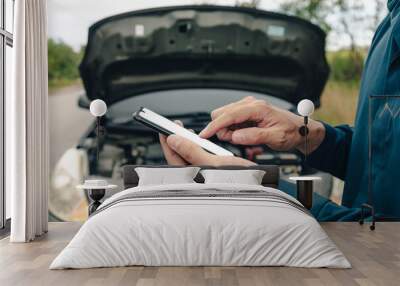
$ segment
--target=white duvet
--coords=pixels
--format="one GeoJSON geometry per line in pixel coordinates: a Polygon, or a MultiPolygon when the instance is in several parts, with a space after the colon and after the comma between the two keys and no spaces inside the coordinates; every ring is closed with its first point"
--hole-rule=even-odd
{"type": "Polygon", "coordinates": [[[50,269],[108,267],[135,265],[156,266],[280,266],[350,268],[350,264],[312,216],[291,205],[277,201],[254,198],[237,197],[216,198],[212,197],[156,198],[133,200],[117,200],[137,192],[179,190],[204,191],[211,189],[222,191],[257,190],[278,195],[298,204],[296,200],[278,190],[260,186],[220,184],[181,184],[176,185],[137,187],[126,190],[111,197],[100,206],[100,211],[87,221],[68,245],[51,264],[50,269]]]}

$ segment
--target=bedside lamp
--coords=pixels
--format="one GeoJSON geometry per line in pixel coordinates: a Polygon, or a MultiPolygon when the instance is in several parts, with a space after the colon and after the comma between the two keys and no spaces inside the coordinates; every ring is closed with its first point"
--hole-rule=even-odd
{"type": "Polygon", "coordinates": [[[307,126],[308,126],[308,118],[313,114],[314,110],[314,105],[312,101],[307,99],[304,99],[298,103],[297,110],[300,115],[303,116],[304,120],[304,126],[302,126],[299,130],[300,134],[305,137],[305,142],[304,157],[305,155],[304,162],[308,161],[307,160],[308,152],[308,136],[309,130],[307,126]]]}
{"type": "MultiPolygon", "coordinates": [[[[104,197],[105,194],[108,189],[112,189],[118,187],[115,185],[110,185],[106,180],[100,179],[93,179],[89,180],[85,180],[84,184],[77,186],[78,189],[83,189],[87,191],[89,196],[92,201],[90,205],[88,210],[89,216],[96,211],[101,204],[100,200],[104,197]]],[[[105,115],[107,111],[107,105],[103,100],[97,99],[92,101],[90,105],[90,112],[96,119],[96,123],[97,151],[97,164],[99,160],[99,139],[102,134],[101,117],[105,115]]]]}
{"type": "Polygon", "coordinates": [[[97,146],[97,162],[99,159],[99,138],[101,134],[101,117],[105,115],[107,111],[107,107],[106,103],[102,100],[98,99],[91,101],[90,108],[90,112],[95,118],[96,116],[96,126],[97,146]]]}
{"type": "MultiPolygon", "coordinates": [[[[322,179],[320,177],[304,176],[298,176],[294,177],[290,177],[289,180],[296,181],[297,187],[297,199],[308,209],[312,209],[313,195],[313,181],[320,180],[322,179]]],[[[298,103],[297,110],[300,115],[304,118],[304,124],[299,130],[300,134],[305,137],[304,159],[304,163],[306,163],[308,154],[308,133],[309,135],[308,122],[309,116],[313,115],[314,109],[314,105],[312,101],[307,99],[304,99],[298,103]]]]}

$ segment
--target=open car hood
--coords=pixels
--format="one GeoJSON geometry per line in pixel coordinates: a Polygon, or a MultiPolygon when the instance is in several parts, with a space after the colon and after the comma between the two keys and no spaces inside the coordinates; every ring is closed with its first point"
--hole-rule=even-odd
{"type": "Polygon", "coordinates": [[[131,12],[107,18],[96,23],[90,27],[88,41],[80,71],[89,101],[98,98],[102,99],[109,105],[129,97],[153,91],[187,88],[222,88],[254,91],[278,97],[295,104],[301,99],[308,98],[318,106],[320,97],[329,75],[329,68],[325,56],[325,33],[318,27],[308,22],[295,17],[249,8],[201,5],[203,6],[185,6],[158,8],[131,12]]]}

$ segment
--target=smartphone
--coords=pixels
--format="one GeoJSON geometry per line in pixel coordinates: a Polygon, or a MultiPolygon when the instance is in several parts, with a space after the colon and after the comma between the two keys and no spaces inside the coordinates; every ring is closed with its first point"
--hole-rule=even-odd
{"type": "Polygon", "coordinates": [[[143,107],[138,111],[133,114],[133,119],[151,128],[159,133],[166,135],[170,135],[175,134],[185,138],[195,143],[204,149],[216,155],[223,156],[234,156],[233,153],[221,147],[206,139],[201,138],[196,134],[188,130],[168,119],[146,108],[143,107]]]}

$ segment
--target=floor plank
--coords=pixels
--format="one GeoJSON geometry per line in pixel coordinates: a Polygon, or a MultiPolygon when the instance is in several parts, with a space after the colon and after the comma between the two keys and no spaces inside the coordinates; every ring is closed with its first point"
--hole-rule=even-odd
{"type": "Polygon", "coordinates": [[[400,223],[378,223],[376,231],[372,232],[368,229],[368,225],[360,226],[356,223],[322,223],[323,227],[330,237],[345,254],[352,264],[353,268],[348,270],[336,269],[313,269],[277,267],[128,267],[75,270],[65,270],[49,271],[48,267],[57,254],[62,250],[82,225],[78,223],[50,223],[49,233],[29,244],[10,244],[8,238],[0,240],[0,285],[7,286],[28,285],[32,286],[39,285],[64,285],[68,286],[77,285],[125,285],[148,286],[178,286],[182,285],[205,286],[227,285],[233,286],[300,285],[310,286],[319,285],[350,285],[383,286],[399,285],[398,276],[400,272],[400,223]]]}

